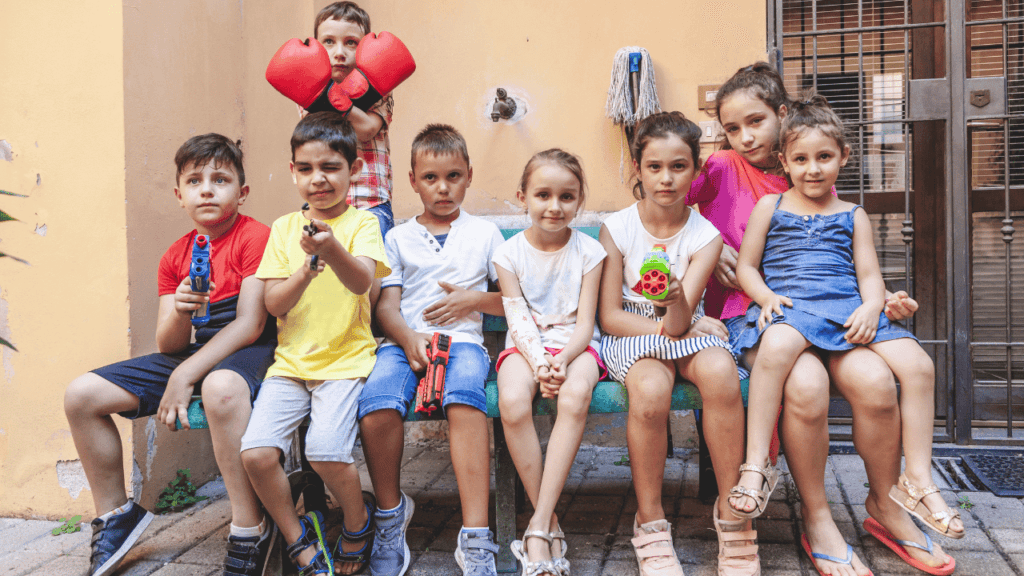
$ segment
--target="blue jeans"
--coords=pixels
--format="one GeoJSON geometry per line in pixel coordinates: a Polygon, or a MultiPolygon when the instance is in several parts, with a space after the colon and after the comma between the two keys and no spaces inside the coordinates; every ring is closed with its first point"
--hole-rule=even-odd
{"type": "MultiPolygon", "coordinates": [[[[369,413],[385,409],[395,409],[404,419],[415,396],[419,379],[411,369],[404,351],[399,345],[384,346],[378,350],[375,367],[367,379],[359,399],[358,419],[362,419],[369,413]]],[[[480,345],[456,342],[451,345],[445,378],[445,387],[442,404],[445,408],[453,403],[468,405],[486,413],[487,409],[485,382],[490,369],[490,358],[480,345]]]]}
{"type": "Polygon", "coordinates": [[[376,216],[379,222],[382,238],[386,238],[387,233],[394,227],[394,218],[391,202],[387,202],[367,209],[368,212],[370,212],[376,216]]]}

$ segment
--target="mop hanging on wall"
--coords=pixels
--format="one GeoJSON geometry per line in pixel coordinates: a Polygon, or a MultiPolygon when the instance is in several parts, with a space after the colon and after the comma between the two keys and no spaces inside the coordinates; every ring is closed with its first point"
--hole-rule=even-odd
{"type": "Polygon", "coordinates": [[[632,46],[619,49],[615,54],[606,104],[606,116],[612,119],[613,123],[623,128],[623,146],[620,152],[620,177],[623,176],[625,149],[628,149],[628,141],[632,134],[632,130],[639,121],[646,117],[661,111],[657,93],[654,68],[649,52],[641,47],[632,46]]]}

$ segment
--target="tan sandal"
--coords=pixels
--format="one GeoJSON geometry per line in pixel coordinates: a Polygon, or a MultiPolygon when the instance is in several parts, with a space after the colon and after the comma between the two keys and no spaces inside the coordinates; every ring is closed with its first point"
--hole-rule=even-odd
{"type": "Polygon", "coordinates": [[[521,576],[539,576],[545,574],[556,576],[560,574],[559,570],[551,560],[537,561],[529,561],[525,543],[530,538],[538,538],[546,541],[550,547],[552,542],[552,538],[549,533],[538,530],[527,530],[524,534],[522,540],[514,540],[510,545],[511,550],[516,558],[520,561],[522,568],[521,576]]]}
{"type": "Polygon", "coordinates": [[[959,539],[965,536],[965,530],[955,532],[950,530],[950,524],[952,520],[961,518],[958,510],[950,508],[933,513],[923,501],[926,496],[941,492],[934,484],[922,489],[910,483],[906,475],[900,475],[898,484],[890,488],[889,497],[908,513],[917,518],[941,535],[954,539],[959,539]]]}
{"type": "Polygon", "coordinates": [[[634,536],[631,540],[637,559],[640,576],[685,576],[675,552],[671,534],[671,527],[667,520],[659,520],[640,525],[634,519],[634,536]]]}
{"type": "Polygon", "coordinates": [[[567,544],[565,540],[565,534],[557,523],[555,530],[548,533],[552,540],[551,554],[552,558],[551,562],[559,572],[560,576],[570,576],[570,565],[565,556],[567,552],[567,544]],[[556,540],[561,542],[560,546],[555,544],[556,540]]]}
{"type": "Polygon", "coordinates": [[[753,530],[744,530],[742,526],[746,523],[744,520],[726,521],[720,519],[719,510],[719,502],[716,497],[713,512],[713,521],[717,535],[719,548],[718,563],[718,576],[760,576],[761,572],[757,541],[757,532],[753,530]],[[754,544],[745,544],[751,540],[754,544]]]}
{"type": "Polygon", "coordinates": [[[743,518],[752,519],[762,514],[778,482],[778,472],[767,459],[763,467],[747,463],[742,464],[739,468],[740,473],[749,471],[756,472],[763,477],[761,489],[752,489],[737,485],[730,490],[730,498],[744,496],[749,497],[755,501],[756,506],[754,510],[749,511],[737,509],[730,503],[734,514],[743,518]]]}

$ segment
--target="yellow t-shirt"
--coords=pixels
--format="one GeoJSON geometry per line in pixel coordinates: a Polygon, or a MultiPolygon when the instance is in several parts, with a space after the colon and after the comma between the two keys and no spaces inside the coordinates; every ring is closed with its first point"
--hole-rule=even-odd
{"type": "MultiPolygon", "coordinates": [[[[275,351],[275,361],[265,376],[283,376],[307,380],[355,379],[368,376],[375,363],[375,341],[370,330],[370,306],[368,294],[356,295],[346,288],[328,265],[308,286],[294,307],[283,317],[277,319],[278,346],[275,351]]],[[[299,211],[281,217],[272,224],[269,241],[255,277],[262,279],[285,279],[306,264],[306,255],[298,242],[308,221],[299,211]]],[[[384,277],[390,273],[377,218],[373,214],[350,207],[342,215],[327,221],[341,245],[355,257],[366,256],[376,261],[376,278],[384,277]]]]}

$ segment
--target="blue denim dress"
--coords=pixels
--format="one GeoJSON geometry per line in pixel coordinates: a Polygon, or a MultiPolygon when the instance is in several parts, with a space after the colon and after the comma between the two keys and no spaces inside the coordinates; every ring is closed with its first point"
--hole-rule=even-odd
{"type": "MultiPolygon", "coordinates": [[[[859,205],[847,212],[812,216],[798,215],[778,209],[781,194],[770,223],[762,259],[762,268],[767,286],[777,294],[791,298],[794,307],[783,307],[784,315],[775,315],[773,322],[794,326],[813,346],[830,351],[849,350],[855,347],[843,338],[848,330],[842,326],[849,317],[862,303],[858,287],[852,247],[854,214],[859,205]]],[[[756,325],[762,309],[757,303],[752,303],[737,333],[730,338],[737,356],[757,345],[763,332],[756,325]]],[[[900,338],[915,338],[905,328],[888,320],[883,311],[880,315],[875,343],[900,338]]]]}

